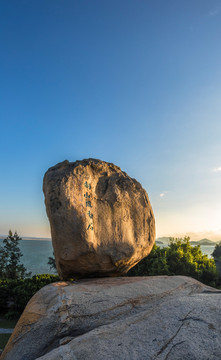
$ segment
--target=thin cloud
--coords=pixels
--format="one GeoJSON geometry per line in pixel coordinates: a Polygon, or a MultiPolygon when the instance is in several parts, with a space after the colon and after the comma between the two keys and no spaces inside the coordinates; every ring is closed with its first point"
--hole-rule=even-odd
{"type": "Polygon", "coordinates": [[[213,172],[221,172],[221,166],[219,167],[217,167],[213,169],[213,172]]]}
{"type": "Polygon", "coordinates": [[[160,194],[159,196],[161,197],[161,198],[165,196],[168,192],[169,191],[165,191],[161,193],[160,194]]]}
{"type": "Polygon", "coordinates": [[[209,16],[214,16],[220,13],[221,9],[221,6],[218,7],[214,9],[209,12],[209,16]]]}
{"type": "Polygon", "coordinates": [[[212,16],[214,16],[220,12],[220,11],[221,10],[218,9],[210,11],[209,15],[212,16]]]}

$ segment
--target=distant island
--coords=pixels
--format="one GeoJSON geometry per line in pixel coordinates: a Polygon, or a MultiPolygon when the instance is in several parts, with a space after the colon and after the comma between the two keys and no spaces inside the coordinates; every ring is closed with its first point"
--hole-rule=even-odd
{"type": "Polygon", "coordinates": [[[154,242],[158,245],[164,245],[164,242],[157,240],[154,242]]]}
{"type": "Polygon", "coordinates": [[[160,237],[158,238],[157,238],[155,242],[157,243],[155,244],[168,245],[169,243],[169,241],[170,237],[160,237]]]}
{"type": "MultiPolygon", "coordinates": [[[[190,243],[191,245],[195,246],[199,245],[210,246],[210,245],[212,246],[216,245],[219,241],[212,241],[208,239],[205,238],[197,241],[191,240],[190,243]]],[[[168,245],[169,243],[170,238],[168,237],[160,237],[156,239],[156,245],[168,245]]]]}
{"type": "Polygon", "coordinates": [[[208,239],[204,238],[205,239],[202,239],[198,241],[190,241],[190,244],[193,245],[205,245],[207,246],[212,245],[212,246],[216,245],[217,242],[212,241],[208,239]]]}

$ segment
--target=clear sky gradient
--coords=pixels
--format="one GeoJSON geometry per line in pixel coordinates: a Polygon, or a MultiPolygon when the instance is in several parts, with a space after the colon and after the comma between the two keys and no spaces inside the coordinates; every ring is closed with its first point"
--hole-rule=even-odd
{"type": "Polygon", "coordinates": [[[72,161],[92,157],[115,163],[130,175],[138,180],[148,192],[156,220],[157,236],[192,234],[192,238],[208,236],[212,239],[221,239],[221,12],[221,1],[209,0],[158,0],[154,1],[136,0],[35,0],[9,0],[0,2],[0,112],[1,130],[0,153],[0,234],[6,234],[10,228],[15,229],[23,236],[51,236],[45,211],[42,184],[43,176],[48,167],[66,159],[72,161]]]}

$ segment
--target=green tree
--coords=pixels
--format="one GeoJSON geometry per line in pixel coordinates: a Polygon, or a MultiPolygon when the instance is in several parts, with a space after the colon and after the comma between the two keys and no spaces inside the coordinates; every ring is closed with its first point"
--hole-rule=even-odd
{"type": "Polygon", "coordinates": [[[50,267],[50,269],[56,270],[56,265],[55,258],[53,257],[48,257],[48,263],[47,263],[50,267]]]}
{"type": "Polygon", "coordinates": [[[217,273],[215,263],[213,259],[209,259],[208,256],[203,254],[199,245],[197,246],[191,246],[189,237],[185,237],[184,239],[176,238],[170,238],[170,242],[167,247],[161,248],[155,244],[150,254],[128,272],[128,276],[169,275],[181,275],[190,276],[206,284],[213,286],[217,286],[217,273]]]}
{"type": "Polygon", "coordinates": [[[59,276],[55,275],[47,274],[42,274],[36,275],[30,278],[20,279],[22,278],[14,279],[0,279],[0,313],[4,313],[7,317],[11,317],[11,318],[19,316],[24,309],[27,303],[34,294],[40,289],[46,285],[59,280],[59,276]]]}
{"type": "Polygon", "coordinates": [[[184,237],[184,239],[176,238],[177,239],[171,238],[170,243],[168,247],[167,254],[167,262],[169,269],[170,275],[183,275],[190,276],[204,283],[215,287],[218,279],[217,274],[216,267],[215,263],[213,259],[208,258],[208,256],[203,254],[199,245],[197,246],[191,246],[189,237],[184,237]]]}
{"type": "Polygon", "coordinates": [[[14,236],[11,230],[9,230],[9,235],[3,240],[3,244],[4,246],[0,248],[0,278],[3,279],[16,279],[20,278],[22,279],[26,277],[31,275],[31,273],[28,273],[26,269],[22,263],[21,264],[20,260],[23,255],[19,247],[19,242],[21,239],[15,231],[14,236]]]}
{"type": "Polygon", "coordinates": [[[165,275],[169,275],[169,271],[167,263],[166,252],[166,248],[161,248],[155,244],[154,244],[153,248],[151,252],[147,257],[142,260],[128,272],[128,276],[148,276],[165,275]]]}
{"type": "Polygon", "coordinates": [[[214,259],[221,260],[221,242],[217,243],[219,244],[216,244],[213,252],[212,255],[214,259]]]}

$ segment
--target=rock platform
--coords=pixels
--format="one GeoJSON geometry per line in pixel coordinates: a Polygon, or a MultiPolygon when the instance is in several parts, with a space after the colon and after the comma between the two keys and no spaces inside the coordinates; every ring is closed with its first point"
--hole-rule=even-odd
{"type": "Polygon", "coordinates": [[[26,307],[2,355],[1,360],[104,360],[144,360],[195,360],[206,360],[221,359],[221,291],[207,286],[191,278],[180,276],[158,276],[154,277],[125,277],[90,279],[79,280],[75,282],[60,282],[48,285],[35,294],[26,307]]]}

